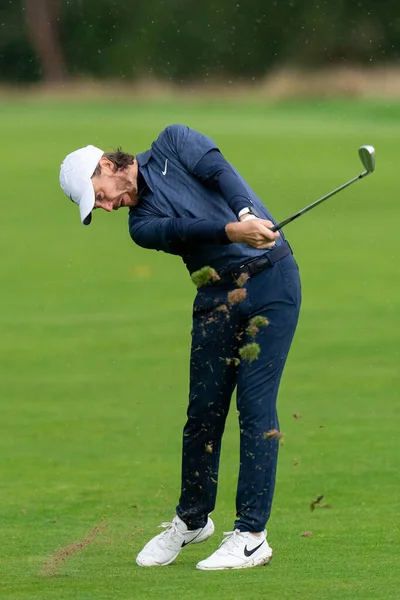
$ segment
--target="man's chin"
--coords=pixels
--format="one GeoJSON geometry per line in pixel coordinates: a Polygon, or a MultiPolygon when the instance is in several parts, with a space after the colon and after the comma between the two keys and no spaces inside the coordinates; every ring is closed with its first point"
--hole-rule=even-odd
{"type": "Polygon", "coordinates": [[[138,198],[124,197],[119,207],[120,208],[126,208],[124,207],[130,208],[136,206],[138,203],[138,198]]]}
{"type": "Polygon", "coordinates": [[[129,208],[137,206],[139,203],[139,199],[137,198],[130,198],[129,203],[126,204],[126,206],[131,207],[129,208]]]}

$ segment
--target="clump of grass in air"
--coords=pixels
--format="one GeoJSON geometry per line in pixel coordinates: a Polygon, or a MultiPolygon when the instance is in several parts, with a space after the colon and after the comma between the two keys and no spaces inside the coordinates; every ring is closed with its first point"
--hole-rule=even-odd
{"type": "Polygon", "coordinates": [[[237,304],[245,299],[247,293],[246,289],[242,288],[238,288],[233,290],[228,293],[228,303],[231,305],[237,304]]]}
{"type": "Polygon", "coordinates": [[[230,318],[230,313],[227,305],[225,304],[223,304],[216,307],[215,312],[220,313],[222,313],[225,317],[227,322],[230,318]]]}
{"type": "Polygon", "coordinates": [[[249,325],[247,329],[247,334],[254,338],[259,331],[260,327],[263,327],[268,326],[269,322],[267,318],[263,316],[259,315],[254,317],[250,320],[249,325]]]}
{"type": "Polygon", "coordinates": [[[284,434],[280,432],[280,431],[276,429],[273,429],[266,432],[265,431],[263,435],[264,439],[274,439],[279,440],[280,445],[284,445],[284,434]]]}
{"type": "Polygon", "coordinates": [[[277,440],[283,439],[284,436],[285,435],[276,429],[272,429],[267,432],[264,433],[264,439],[279,439],[277,440]]]}
{"type": "Polygon", "coordinates": [[[191,274],[191,278],[196,287],[203,287],[212,283],[219,280],[220,278],[217,272],[212,267],[206,266],[196,271],[191,274]]]}
{"type": "Polygon", "coordinates": [[[238,366],[240,363],[240,359],[235,357],[233,358],[227,358],[226,361],[227,366],[230,366],[232,363],[234,366],[238,366]]]}
{"type": "Polygon", "coordinates": [[[260,347],[257,343],[251,343],[246,345],[239,349],[239,353],[240,357],[244,360],[248,360],[250,362],[257,359],[260,353],[260,347]]]}
{"type": "Polygon", "coordinates": [[[321,502],[324,498],[324,495],[319,495],[316,500],[312,501],[310,505],[310,509],[312,513],[317,507],[325,509],[330,509],[333,507],[329,504],[321,504],[321,502]]]}
{"type": "Polygon", "coordinates": [[[246,273],[242,273],[238,278],[236,281],[237,286],[240,288],[242,288],[245,284],[249,278],[249,275],[246,273]]]}
{"type": "Polygon", "coordinates": [[[227,313],[229,313],[229,311],[228,307],[224,304],[220,305],[216,308],[216,311],[227,313]]]}
{"type": "Polygon", "coordinates": [[[320,495],[315,499],[317,500],[313,500],[310,504],[310,509],[312,513],[314,511],[316,506],[323,500],[324,496],[325,495],[320,495]]]}

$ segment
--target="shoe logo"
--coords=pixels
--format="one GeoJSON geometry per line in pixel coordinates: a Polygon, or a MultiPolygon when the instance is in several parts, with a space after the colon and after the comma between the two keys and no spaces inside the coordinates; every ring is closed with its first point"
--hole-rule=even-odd
{"type": "Polygon", "coordinates": [[[199,533],[193,538],[191,540],[187,541],[184,540],[181,545],[182,548],[191,543],[200,535],[203,530],[202,528],[199,533]]]}
{"type": "Polygon", "coordinates": [[[164,170],[162,171],[162,175],[165,176],[167,172],[168,160],[169,159],[166,159],[165,164],[164,170]]]}
{"type": "Polygon", "coordinates": [[[244,554],[246,557],[250,557],[253,554],[263,545],[264,541],[264,539],[260,544],[251,550],[248,550],[246,545],[244,550],[244,554]]]}

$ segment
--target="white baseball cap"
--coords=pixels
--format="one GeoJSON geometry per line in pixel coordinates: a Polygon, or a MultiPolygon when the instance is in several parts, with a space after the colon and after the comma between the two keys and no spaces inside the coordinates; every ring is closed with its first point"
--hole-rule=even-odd
{"type": "Polygon", "coordinates": [[[65,194],[74,202],[79,206],[81,222],[85,225],[89,225],[91,221],[92,215],[91,214],[95,204],[95,196],[91,178],[101,158],[104,154],[102,150],[92,145],[88,145],[73,152],[68,154],[61,165],[60,172],[60,185],[65,194]]]}

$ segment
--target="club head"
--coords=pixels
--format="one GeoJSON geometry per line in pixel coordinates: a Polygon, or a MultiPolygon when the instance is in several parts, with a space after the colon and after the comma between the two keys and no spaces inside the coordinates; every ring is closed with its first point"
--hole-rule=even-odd
{"type": "Polygon", "coordinates": [[[368,145],[364,145],[359,148],[359,156],[365,169],[371,174],[375,169],[375,150],[373,146],[368,145]]]}

